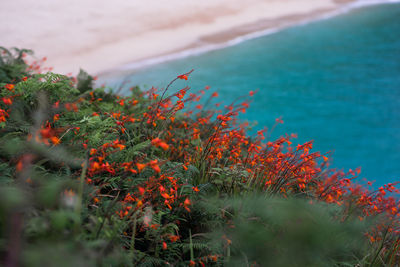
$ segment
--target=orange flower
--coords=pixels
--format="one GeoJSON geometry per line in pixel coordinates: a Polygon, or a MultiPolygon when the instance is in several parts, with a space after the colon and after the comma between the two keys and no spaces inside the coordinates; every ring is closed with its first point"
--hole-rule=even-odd
{"type": "Polygon", "coordinates": [[[0,123],[3,122],[7,121],[6,120],[6,116],[7,117],[9,116],[7,112],[5,110],[1,109],[0,110],[0,123]]]}
{"type": "Polygon", "coordinates": [[[58,108],[59,106],[59,102],[61,101],[58,101],[53,104],[53,108],[58,108]]]}
{"type": "Polygon", "coordinates": [[[170,236],[169,237],[171,242],[176,242],[179,238],[180,237],[176,235],[172,235],[170,236]]]}
{"type": "Polygon", "coordinates": [[[6,84],[4,87],[10,91],[14,89],[15,85],[14,87],[14,84],[6,84]]]}
{"type": "Polygon", "coordinates": [[[60,116],[59,114],[55,114],[53,117],[54,122],[55,121],[58,121],[60,116]]]}
{"type": "Polygon", "coordinates": [[[160,225],[158,224],[152,224],[150,227],[155,230],[157,230],[158,229],[160,225]]]}
{"type": "Polygon", "coordinates": [[[164,198],[167,199],[171,198],[171,196],[166,193],[162,192],[164,193],[159,194],[164,198]]]}
{"type": "Polygon", "coordinates": [[[4,104],[8,105],[12,105],[12,99],[7,97],[3,97],[2,100],[4,103],[4,104]]]}
{"type": "Polygon", "coordinates": [[[231,118],[227,116],[219,115],[217,117],[218,120],[222,120],[224,122],[231,120],[231,118]]]}
{"type": "Polygon", "coordinates": [[[141,172],[146,166],[146,164],[136,163],[137,169],[138,167],[138,172],[141,172]]]}
{"type": "Polygon", "coordinates": [[[217,255],[212,255],[210,256],[211,260],[213,260],[215,263],[217,261],[218,257],[217,255]]]}
{"type": "Polygon", "coordinates": [[[140,195],[144,195],[145,191],[146,190],[142,187],[140,187],[138,188],[140,195]]]}
{"type": "Polygon", "coordinates": [[[92,165],[92,170],[95,171],[100,169],[100,164],[98,162],[94,162],[92,165]]]}
{"type": "Polygon", "coordinates": [[[188,76],[186,75],[180,75],[176,78],[187,80],[188,80],[188,76]]]}
{"type": "Polygon", "coordinates": [[[191,205],[190,199],[186,198],[184,202],[185,205],[191,205]]]}
{"type": "Polygon", "coordinates": [[[192,187],[193,191],[198,192],[199,192],[199,190],[197,186],[196,187],[192,187]]]}
{"type": "Polygon", "coordinates": [[[16,170],[17,172],[21,172],[22,170],[24,165],[22,160],[19,160],[16,166],[16,170]]]}
{"type": "Polygon", "coordinates": [[[249,104],[246,102],[244,102],[240,104],[242,105],[242,106],[246,108],[249,108],[249,104]]]}
{"type": "Polygon", "coordinates": [[[160,139],[158,138],[156,138],[152,140],[151,143],[153,146],[160,147],[165,150],[168,150],[169,149],[169,145],[164,142],[160,139]]]}
{"type": "Polygon", "coordinates": [[[68,111],[71,111],[78,112],[78,108],[76,104],[74,103],[67,103],[66,102],[65,107],[68,111]]]}
{"type": "Polygon", "coordinates": [[[120,144],[116,144],[115,147],[121,149],[119,150],[123,150],[125,147],[125,145],[120,144]]]}
{"type": "Polygon", "coordinates": [[[158,173],[162,171],[161,170],[159,166],[157,165],[152,165],[151,167],[154,171],[158,173]]]}
{"type": "Polygon", "coordinates": [[[163,250],[166,250],[167,249],[167,245],[166,242],[163,242],[162,245],[163,250]]]}
{"type": "Polygon", "coordinates": [[[189,205],[190,207],[191,203],[190,199],[186,198],[184,202],[184,208],[189,212],[190,212],[189,205]]]}
{"type": "Polygon", "coordinates": [[[186,92],[186,90],[184,89],[180,90],[176,95],[179,99],[181,99],[185,96],[186,92]]]}
{"type": "Polygon", "coordinates": [[[43,139],[44,138],[48,138],[52,137],[52,130],[49,128],[42,128],[40,131],[40,133],[43,139]]]}
{"type": "Polygon", "coordinates": [[[152,93],[152,97],[155,101],[159,95],[157,94],[152,93]]]}
{"type": "Polygon", "coordinates": [[[54,136],[53,136],[51,137],[50,138],[51,142],[55,145],[58,145],[60,143],[60,139],[58,137],[54,136]]]}
{"type": "Polygon", "coordinates": [[[153,160],[149,162],[150,167],[155,171],[155,172],[160,173],[161,171],[160,167],[158,166],[158,162],[157,160],[153,160]]]}

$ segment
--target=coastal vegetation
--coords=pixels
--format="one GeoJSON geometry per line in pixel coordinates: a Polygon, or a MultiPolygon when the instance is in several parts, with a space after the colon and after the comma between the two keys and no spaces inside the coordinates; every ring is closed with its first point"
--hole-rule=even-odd
{"type": "Polygon", "coordinates": [[[375,187],[358,179],[360,169],[345,171],[330,169],[328,155],[312,151],[312,142],[294,145],[295,135],[287,135],[270,141],[270,132],[282,122],[279,118],[271,129],[261,129],[252,137],[246,133],[247,125],[238,119],[239,114],[246,111],[255,92],[250,90],[247,98],[231,104],[217,102],[218,93],[207,87],[197,92],[188,87],[172,92],[171,85],[178,80],[190,80],[191,71],[177,76],[164,88],[152,88],[146,91],[132,86],[129,97],[118,94],[118,88],[95,87],[93,77],[82,70],[76,78],[41,70],[40,62],[30,62],[26,56],[32,51],[0,48],[0,255],[3,266],[400,266],[399,213],[400,205],[396,183],[375,187]]]}

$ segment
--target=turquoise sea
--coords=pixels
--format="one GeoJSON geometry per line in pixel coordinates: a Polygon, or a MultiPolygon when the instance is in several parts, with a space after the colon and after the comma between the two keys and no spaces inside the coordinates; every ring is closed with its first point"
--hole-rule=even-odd
{"type": "Polygon", "coordinates": [[[129,84],[134,85],[165,87],[171,79],[191,69],[195,69],[189,80],[176,83],[174,88],[179,89],[186,85],[198,90],[207,85],[211,86],[211,91],[218,91],[222,102],[227,105],[252,90],[259,90],[247,113],[241,115],[240,119],[259,122],[255,129],[261,129],[265,126],[270,128],[278,117],[282,117],[285,123],[274,130],[273,138],[288,133],[298,133],[298,139],[293,143],[314,140],[314,149],[324,152],[332,151],[332,167],[345,170],[361,167],[361,177],[376,181],[376,186],[400,180],[400,4],[393,3],[365,7],[353,10],[348,13],[302,25],[296,26],[268,35],[243,42],[237,45],[133,71],[128,76],[129,84]]]}

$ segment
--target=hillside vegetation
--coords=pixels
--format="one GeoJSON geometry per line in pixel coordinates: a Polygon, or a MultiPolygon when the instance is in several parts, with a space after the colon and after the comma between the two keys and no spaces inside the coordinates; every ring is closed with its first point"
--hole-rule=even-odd
{"type": "Polygon", "coordinates": [[[166,88],[152,88],[146,92],[132,86],[129,97],[117,94],[119,88],[93,88],[94,78],[83,71],[75,78],[40,70],[40,62],[27,63],[28,50],[0,48],[0,256],[3,266],[399,266],[399,202],[395,183],[373,189],[369,183],[363,185],[355,182],[360,170],[344,172],[329,169],[328,156],[312,150],[312,142],[293,146],[294,136],[288,135],[270,141],[270,131],[263,129],[253,136],[246,135],[247,126],[237,119],[239,114],[246,111],[254,92],[249,92],[242,102],[217,104],[218,93],[207,87],[197,93],[188,87],[173,92],[170,85],[179,80],[190,80],[191,72],[174,77],[166,88]]]}

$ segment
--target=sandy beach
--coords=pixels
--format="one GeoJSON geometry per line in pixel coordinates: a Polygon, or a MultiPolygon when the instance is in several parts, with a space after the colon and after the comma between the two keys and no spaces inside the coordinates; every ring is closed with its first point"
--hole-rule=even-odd
{"type": "Polygon", "coordinates": [[[241,36],[264,30],[286,27],[308,19],[312,19],[339,8],[350,1],[338,0],[206,0],[199,1],[191,0],[182,1],[176,0],[131,1],[121,0],[108,1],[102,0],[69,0],[61,2],[52,0],[31,1],[27,0],[2,0],[0,4],[0,46],[26,48],[33,49],[37,58],[47,57],[46,66],[53,66],[55,71],[63,73],[77,73],[82,68],[93,74],[103,74],[113,70],[122,69],[144,63],[156,62],[160,56],[177,53],[189,49],[199,49],[203,47],[216,47],[241,36]]]}

